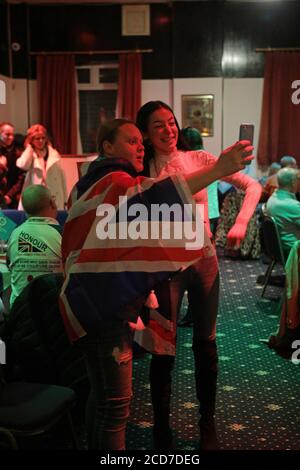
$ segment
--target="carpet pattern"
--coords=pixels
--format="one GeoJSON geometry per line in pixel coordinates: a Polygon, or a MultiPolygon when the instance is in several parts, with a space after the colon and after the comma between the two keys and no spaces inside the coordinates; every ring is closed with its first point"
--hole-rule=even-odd
{"type": "MultiPolygon", "coordinates": [[[[300,397],[299,393],[300,377],[300,364],[294,364],[290,361],[279,356],[262,341],[266,339],[277,330],[279,319],[279,303],[277,298],[283,290],[269,285],[266,295],[272,299],[260,299],[262,286],[256,284],[257,274],[263,274],[266,267],[258,261],[231,260],[220,258],[221,292],[217,334],[219,357],[219,373],[216,420],[221,449],[228,450],[300,450],[300,397]]],[[[178,328],[178,345],[173,384],[171,424],[175,435],[177,450],[197,450],[199,437],[197,424],[198,418],[198,406],[195,396],[193,358],[191,347],[192,343],[192,328],[178,328]]],[[[150,356],[146,355],[134,361],[134,394],[127,436],[127,446],[129,450],[152,449],[151,433],[153,424],[148,375],[150,356]]],[[[187,307],[185,303],[182,308],[183,314],[187,307]]]]}
{"type": "MultiPolygon", "coordinates": [[[[260,299],[262,287],[256,283],[257,276],[264,273],[266,267],[258,261],[245,261],[220,258],[221,286],[220,304],[218,320],[217,339],[219,354],[219,373],[216,416],[217,428],[221,449],[230,451],[241,450],[300,450],[300,364],[294,364],[278,355],[263,342],[272,334],[276,332],[279,322],[279,303],[277,299],[283,290],[269,285],[266,294],[270,299],[260,299]]],[[[198,431],[198,406],[195,393],[193,357],[192,352],[192,328],[178,328],[178,342],[175,369],[173,373],[173,388],[171,412],[171,424],[174,431],[176,446],[173,450],[184,451],[197,451],[199,438],[198,431]]],[[[147,354],[134,360],[134,370],[133,375],[134,393],[127,433],[127,450],[152,450],[152,410],[150,398],[149,371],[150,356],[147,354]]],[[[59,427],[48,434],[25,439],[20,448],[40,450],[70,449],[71,445],[64,429],[59,427]]],[[[78,429],[80,449],[87,449],[86,433],[83,425],[78,429]]],[[[182,307],[182,317],[186,312],[187,304],[185,300],[182,307]]]]}

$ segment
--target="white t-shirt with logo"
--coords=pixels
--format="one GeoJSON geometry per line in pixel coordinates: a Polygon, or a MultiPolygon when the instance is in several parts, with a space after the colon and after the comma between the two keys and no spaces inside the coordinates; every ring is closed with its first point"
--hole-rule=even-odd
{"type": "Polygon", "coordinates": [[[10,305],[12,305],[16,298],[33,278],[48,273],[62,272],[61,249],[61,236],[59,223],[54,218],[40,217],[31,217],[13,231],[8,243],[8,249],[7,254],[8,262],[8,266],[11,272],[11,292],[10,305]]]}

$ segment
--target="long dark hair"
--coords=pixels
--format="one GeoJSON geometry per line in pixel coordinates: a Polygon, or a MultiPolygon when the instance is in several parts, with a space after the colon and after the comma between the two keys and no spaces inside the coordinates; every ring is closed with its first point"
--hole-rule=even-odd
{"type": "MultiPolygon", "coordinates": [[[[180,128],[177,120],[172,109],[165,103],[159,100],[157,101],[150,101],[144,104],[139,110],[137,114],[136,120],[136,124],[140,131],[145,134],[148,130],[148,126],[150,117],[155,111],[162,108],[167,110],[171,112],[174,117],[175,123],[178,130],[178,135],[177,148],[180,150],[188,150],[187,144],[184,141],[180,133],[180,128]]],[[[150,174],[150,162],[153,157],[154,159],[154,151],[153,147],[151,143],[148,139],[144,139],[145,152],[144,161],[144,169],[142,174],[149,176],[150,174]]]]}

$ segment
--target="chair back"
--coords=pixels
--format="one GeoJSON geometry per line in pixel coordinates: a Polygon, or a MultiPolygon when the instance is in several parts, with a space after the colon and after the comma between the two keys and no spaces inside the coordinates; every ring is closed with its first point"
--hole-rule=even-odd
{"type": "Polygon", "coordinates": [[[262,221],[261,228],[263,243],[263,249],[268,258],[273,261],[278,262],[284,266],[285,264],[285,259],[283,250],[278,229],[277,225],[273,217],[264,214],[262,221]]]}
{"type": "Polygon", "coordinates": [[[76,402],[76,397],[74,391],[69,388],[53,385],[25,382],[6,382],[1,376],[3,367],[0,362],[0,431],[1,449],[3,439],[9,445],[11,449],[18,449],[16,437],[24,437],[36,435],[46,432],[64,417],[69,418],[67,422],[74,448],[78,449],[77,439],[73,425],[72,417],[70,412],[76,402]]]}
{"type": "Polygon", "coordinates": [[[51,273],[35,278],[31,283],[31,299],[30,306],[31,314],[42,341],[43,346],[48,353],[49,359],[51,356],[57,377],[57,384],[72,388],[76,392],[77,400],[77,406],[79,419],[83,419],[85,406],[90,389],[90,384],[88,379],[84,354],[77,344],[71,344],[67,336],[59,308],[59,296],[63,281],[63,277],[62,273],[51,273]]]}
{"type": "Polygon", "coordinates": [[[90,388],[83,352],[77,346],[71,344],[66,334],[62,318],[59,309],[59,295],[63,281],[63,273],[52,273],[39,276],[31,281],[14,303],[7,326],[7,329],[13,333],[10,344],[11,356],[14,352],[15,361],[19,366],[20,374],[23,380],[41,383],[51,383],[72,388],[76,392],[79,411],[81,416],[90,388]]]}
{"type": "Polygon", "coordinates": [[[79,380],[86,377],[86,369],[83,354],[76,345],[72,345],[67,336],[59,309],[59,296],[63,281],[63,277],[62,273],[50,273],[35,278],[31,283],[31,299],[30,306],[31,314],[44,345],[55,363],[60,385],[70,386],[72,388],[75,383],[79,380]]]}

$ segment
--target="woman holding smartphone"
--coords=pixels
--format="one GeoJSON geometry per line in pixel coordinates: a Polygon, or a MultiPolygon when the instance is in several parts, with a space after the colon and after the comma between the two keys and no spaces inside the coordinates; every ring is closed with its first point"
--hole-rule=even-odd
{"type": "MultiPolygon", "coordinates": [[[[176,325],[184,292],[188,290],[188,299],[193,317],[193,349],[195,365],[196,392],[200,405],[200,447],[204,450],[218,449],[219,445],[214,421],[217,383],[217,366],[216,323],[219,294],[219,272],[215,249],[206,252],[205,256],[188,269],[163,284],[155,291],[158,299],[159,313],[172,324],[172,336],[161,334],[161,341],[157,341],[157,331],[163,331],[163,319],[159,329],[156,324],[158,318],[150,320],[149,326],[139,334],[138,342],[152,353],[150,372],[151,393],[154,416],[154,427],[153,431],[154,445],[157,449],[169,449],[173,447],[172,434],[169,423],[172,373],[175,357],[176,325]]],[[[194,151],[186,151],[180,136],[178,123],[171,108],[161,101],[150,101],[142,106],[137,115],[137,125],[144,137],[145,153],[144,165],[147,176],[160,177],[175,174],[184,175],[196,170],[207,168],[214,162],[219,161],[216,157],[202,150],[194,151]]],[[[258,203],[262,189],[255,180],[241,173],[235,173],[223,179],[245,191],[244,202],[235,222],[228,234],[228,244],[237,247],[246,235],[247,225],[258,203]]],[[[203,189],[193,196],[197,204],[204,205],[204,220],[207,234],[211,237],[208,215],[207,190],[203,189]]]]}
{"type": "MultiPolygon", "coordinates": [[[[106,211],[113,206],[119,211],[118,222],[122,221],[124,228],[124,219],[120,216],[120,197],[126,197],[128,208],[141,204],[146,209],[157,203],[179,204],[192,202],[191,195],[221,176],[243,168],[251,158],[252,147],[239,143],[224,151],[218,161],[189,175],[172,175],[160,180],[150,179],[138,175],[143,169],[144,148],[142,135],[134,123],[123,119],[116,119],[102,124],[98,136],[99,157],[89,165],[87,172],[74,187],[70,199],[72,203],[63,233],[62,250],[65,272],[65,280],[61,295],[61,312],[70,341],[80,341],[85,352],[91,388],[91,393],[87,406],[87,423],[89,449],[116,450],[125,450],[125,432],[132,392],[132,332],[129,322],[135,322],[152,288],[173,272],[196,261],[207,246],[190,252],[186,249],[184,239],[177,240],[171,239],[171,245],[160,239],[143,240],[119,235],[117,230],[115,236],[100,236],[99,225],[107,216],[106,211]]],[[[118,225],[112,215],[112,226],[118,225]]]]}

